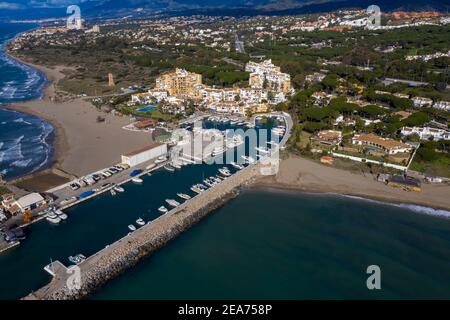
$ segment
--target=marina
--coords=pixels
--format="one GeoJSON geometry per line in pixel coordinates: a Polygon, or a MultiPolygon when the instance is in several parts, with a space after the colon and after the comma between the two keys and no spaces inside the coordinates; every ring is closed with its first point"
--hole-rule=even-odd
{"type": "MultiPolygon", "coordinates": [[[[102,187],[92,189],[91,185],[81,186],[73,191],[69,184],[56,188],[52,192],[61,194],[64,200],[78,195],[76,201],[59,208],[71,218],[67,223],[60,223],[57,228],[52,228],[53,233],[67,232],[67,227],[74,232],[80,228],[85,229],[85,237],[69,244],[63,243],[56,247],[50,242],[45,255],[40,258],[40,262],[29,262],[30,265],[42,266],[44,261],[50,258],[64,260],[68,257],[67,253],[81,251],[90,255],[106,247],[110,247],[112,242],[121,237],[129,237],[128,233],[124,232],[123,226],[131,225],[129,218],[124,220],[123,212],[136,212],[135,220],[142,217],[150,226],[160,215],[169,213],[169,209],[165,208],[158,199],[170,199],[174,196],[178,196],[171,182],[165,178],[167,174],[175,175],[179,191],[192,199],[183,199],[186,203],[180,203],[175,209],[182,208],[186,204],[194,200],[196,194],[208,194],[210,188],[205,185],[199,177],[203,175],[209,178],[213,186],[225,182],[225,177],[220,174],[218,170],[223,169],[224,165],[188,165],[172,173],[162,169],[166,163],[161,163],[152,167],[150,171],[152,175],[148,177],[145,168],[150,164],[144,163],[135,168],[125,168],[120,171],[114,172],[110,177],[103,179],[102,187]],[[108,228],[101,227],[102,231],[106,236],[101,237],[97,232],[89,237],[96,239],[95,243],[87,241],[89,236],[85,226],[94,225],[96,220],[103,226],[105,219],[104,213],[108,216],[108,228]],[[111,197],[110,190],[119,187],[127,191],[120,196],[111,197]],[[148,198],[147,191],[153,185],[159,185],[158,189],[151,191],[153,197],[148,198]],[[89,214],[91,206],[102,207],[101,211],[95,210],[95,214],[89,214]],[[129,184],[136,176],[144,182],[138,185],[133,183],[129,184]],[[143,210],[141,202],[137,200],[143,198],[148,199],[143,210]],[[146,179],[151,179],[152,183],[147,186],[146,179]],[[58,249],[59,254],[49,248],[58,249]],[[187,194],[188,190],[192,190],[192,194],[187,194]],[[134,178],[129,175],[133,171],[134,178]],[[121,198],[119,202],[114,200],[121,198]],[[126,206],[122,210],[120,206],[126,206]],[[138,172],[133,170],[143,170],[138,172]],[[81,222],[84,227],[80,227],[81,222]]],[[[32,241],[24,241],[12,255],[19,254],[29,246],[39,243],[39,229],[45,229],[45,225],[36,223],[32,225],[34,237],[32,241]]],[[[29,286],[33,287],[32,282],[37,281],[34,287],[43,285],[46,281],[38,272],[28,276],[31,281],[29,286]]],[[[142,227],[134,231],[130,230],[133,234],[139,231],[142,227]]],[[[17,288],[11,293],[22,289],[17,288]]],[[[230,166],[228,170],[236,168],[230,166]]],[[[56,233],[53,237],[59,237],[56,233]]],[[[35,259],[31,255],[29,259],[35,259]]]]}

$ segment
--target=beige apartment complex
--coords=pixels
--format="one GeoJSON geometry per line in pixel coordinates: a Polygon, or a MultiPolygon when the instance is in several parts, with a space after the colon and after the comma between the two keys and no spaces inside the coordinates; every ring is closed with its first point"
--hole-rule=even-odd
{"type": "Polygon", "coordinates": [[[163,90],[167,91],[171,95],[194,95],[194,89],[196,85],[200,85],[202,82],[202,76],[196,73],[185,71],[187,70],[177,68],[174,72],[171,72],[163,74],[156,79],[156,90],[163,90]]]}

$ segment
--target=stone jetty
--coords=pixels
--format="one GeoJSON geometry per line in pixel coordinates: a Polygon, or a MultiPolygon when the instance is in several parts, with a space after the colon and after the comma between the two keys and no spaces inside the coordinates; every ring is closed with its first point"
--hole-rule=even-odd
{"type": "Polygon", "coordinates": [[[240,187],[251,182],[260,175],[262,165],[258,163],[247,167],[227,179],[221,183],[185,202],[176,208],[154,220],[150,223],[101,250],[78,265],[81,277],[80,287],[70,289],[67,284],[73,277],[73,273],[63,272],[56,272],[50,283],[22,299],[29,300],[54,300],[77,299],[83,298],[111,279],[117,276],[133,266],[142,258],[164,246],[170,241],[195,224],[208,214],[238,195],[240,187]]]}

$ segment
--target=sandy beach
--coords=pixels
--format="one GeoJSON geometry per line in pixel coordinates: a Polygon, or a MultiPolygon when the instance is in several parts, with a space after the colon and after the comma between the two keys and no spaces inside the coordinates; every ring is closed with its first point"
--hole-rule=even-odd
{"type": "Polygon", "coordinates": [[[69,174],[77,176],[81,176],[119,162],[121,154],[127,153],[145,146],[151,142],[151,137],[148,133],[127,131],[121,128],[131,122],[130,117],[119,117],[99,111],[89,103],[80,98],[62,102],[55,102],[57,82],[65,76],[61,71],[65,69],[62,65],[51,68],[35,65],[22,61],[44,72],[50,83],[45,89],[42,99],[34,100],[10,105],[6,107],[36,115],[52,123],[55,129],[55,153],[53,167],[69,174]],[[98,116],[104,117],[105,121],[101,123],[96,122],[98,116]]]}
{"type": "Polygon", "coordinates": [[[354,173],[318,163],[311,160],[296,156],[292,156],[281,161],[279,173],[275,176],[261,178],[253,185],[257,187],[269,187],[300,190],[308,192],[329,193],[333,193],[356,196],[389,202],[400,203],[415,204],[433,208],[442,209],[450,211],[450,186],[442,184],[432,184],[422,183],[422,192],[409,192],[398,189],[395,189],[375,180],[375,177],[369,174],[365,175],[354,173]]]}

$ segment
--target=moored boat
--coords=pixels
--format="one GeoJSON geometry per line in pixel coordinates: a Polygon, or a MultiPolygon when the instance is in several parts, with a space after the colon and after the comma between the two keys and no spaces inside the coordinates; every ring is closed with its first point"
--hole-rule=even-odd
{"type": "Polygon", "coordinates": [[[173,199],[167,199],[165,200],[170,206],[175,207],[179,206],[180,204],[179,202],[173,199]]]}
{"type": "Polygon", "coordinates": [[[162,213],[167,213],[168,211],[168,209],[164,206],[162,206],[158,208],[158,211],[162,213]]]}
{"type": "Polygon", "coordinates": [[[135,177],[137,178],[133,178],[131,181],[134,183],[140,184],[143,183],[143,180],[139,178],[135,177]]]}
{"type": "Polygon", "coordinates": [[[129,226],[128,224],[128,229],[131,231],[135,231],[136,229],[136,227],[134,225],[130,224],[129,226]]]}
{"type": "Polygon", "coordinates": [[[177,197],[178,196],[183,199],[188,200],[192,198],[188,195],[183,193],[177,193],[177,197]]]}
{"type": "Polygon", "coordinates": [[[145,221],[141,218],[138,218],[136,221],[136,225],[137,223],[140,227],[141,226],[145,225],[145,221]]]}
{"type": "Polygon", "coordinates": [[[174,172],[175,170],[175,168],[170,165],[166,165],[165,164],[164,169],[170,172],[174,172]]]}
{"type": "Polygon", "coordinates": [[[115,186],[113,189],[117,192],[121,193],[125,191],[123,187],[119,186],[115,186]]]}

